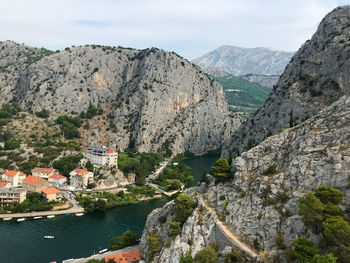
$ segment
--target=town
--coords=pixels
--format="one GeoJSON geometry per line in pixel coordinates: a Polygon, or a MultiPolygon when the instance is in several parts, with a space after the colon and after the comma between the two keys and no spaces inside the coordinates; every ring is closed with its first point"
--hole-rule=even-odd
{"type": "MultiPolygon", "coordinates": [[[[68,177],[61,174],[55,168],[47,168],[37,167],[31,170],[31,174],[27,175],[20,171],[12,170],[6,170],[0,177],[0,218],[6,221],[15,219],[19,222],[24,221],[26,217],[32,217],[37,220],[43,216],[52,217],[59,214],[75,214],[79,216],[89,210],[91,202],[95,201],[96,205],[96,210],[100,210],[101,203],[112,201],[105,197],[107,192],[118,193],[122,192],[122,196],[129,191],[137,191],[133,188],[125,188],[136,184],[136,180],[135,176],[129,176],[118,184],[111,187],[101,188],[95,188],[97,179],[94,173],[95,169],[104,169],[108,172],[118,170],[118,151],[102,146],[88,146],[83,153],[84,157],[80,161],[80,166],[70,171],[68,177]],[[89,170],[80,168],[86,166],[87,162],[91,163],[94,168],[89,170]]],[[[159,175],[171,161],[173,156],[166,161],[161,161],[156,171],[151,172],[142,184],[152,190],[151,197],[160,197],[162,194],[167,195],[171,195],[177,192],[185,186],[180,183],[179,187],[167,192],[164,188],[152,182],[157,179],[159,175]]],[[[179,163],[172,163],[173,167],[179,163]]],[[[138,193],[142,191],[138,188],[138,193]]],[[[137,202],[140,200],[131,200],[137,202]]]]}

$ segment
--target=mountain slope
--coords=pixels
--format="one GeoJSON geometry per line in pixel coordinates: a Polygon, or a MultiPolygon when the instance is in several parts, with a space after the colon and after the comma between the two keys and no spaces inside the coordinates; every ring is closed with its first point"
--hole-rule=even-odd
{"type": "Polygon", "coordinates": [[[227,143],[224,148],[224,155],[237,150],[241,151],[252,145],[260,142],[269,135],[279,131],[283,128],[298,124],[331,104],[345,94],[350,94],[350,76],[349,72],[350,60],[350,6],[344,6],[334,10],[323,19],[312,39],[306,42],[295,55],[281,76],[277,84],[270,94],[268,98],[256,115],[246,122],[240,128],[227,143]]]}
{"type": "Polygon", "coordinates": [[[197,65],[208,71],[225,71],[235,76],[247,74],[278,75],[281,74],[293,55],[293,52],[276,51],[266,48],[243,48],[232,46],[222,46],[192,61],[192,62],[197,65]]]}
{"type": "Polygon", "coordinates": [[[157,151],[169,148],[178,153],[187,150],[199,153],[220,147],[223,140],[241,124],[241,118],[234,114],[229,113],[221,86],[192,64],[173,53],[166,52],[155,48],[140,50],[90,45],[70,48],[55,53],[47,52],[43,54],[41,49],[29,48],[10,41],[0,43],[1,56],[0,63],[2,70],[0,74],[0,105],[11,100],[17,100],[24,109],[36,112],[46,109],[51,112],[52,118],[61,114],[75,115],[87,110],[90,104],[109,114],[102,119],[95,117],[95,121],[101,124],[86,141],[86,143],[107,144],[122,149],[133,147],[140,151],[157,151]],[[105,130],[106,123],[111,123],[115,128],[115,132],[105,130]],[[35,58],[27,62],[30,55],[35,58]],[[218,119],[223,124],[217,126],[218,119]]]}

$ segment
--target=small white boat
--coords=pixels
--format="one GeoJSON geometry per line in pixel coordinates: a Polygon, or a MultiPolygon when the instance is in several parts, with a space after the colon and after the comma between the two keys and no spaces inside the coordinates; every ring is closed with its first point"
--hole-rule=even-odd
{"type": "Polygon", "coordinates": [[[12,220],[12,218],[3,218],[3,221],[8,221],[12,220]]]}
{"type": "Polygon", "coordinates": [[[17,219],[17,222],[21,222],[25,221],[25,218],[21,218],[17,219]]]}
{"type": "Polygon", "coordinates": [[[99,254],[102,254],[108,251],[107,247],[106,249],[103,249],[99,251],[99,254]]]}
{"type": "Polygon", "coordinates": [[[85,214],[83,213],[77,213],[76,216],[83,216],[85,214]]]}
{"type": "Polygon", "coordinates": [[[54,215],[48,215],[47,218],[54,218],[56,216],[54,215]]]}
{"type": "Polygon", "coordinates": [[[54,236],[44,236],[45,239],[54,239],[54,236]]]}
{"type": "Polygon", "coordinates": [[[42,216],[37,216],[35,217],[33,218],[35,219],[42,219],[42,216]]]}

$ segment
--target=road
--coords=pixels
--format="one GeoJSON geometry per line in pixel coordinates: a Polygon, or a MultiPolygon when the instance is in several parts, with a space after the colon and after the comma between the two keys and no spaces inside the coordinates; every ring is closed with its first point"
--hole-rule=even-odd
{"type": "Polygon", "coordinates": [[[260,257],[257,253],[244,243],[240,241],[237,235],[230,229],[220,221],[217,215],[215,210],[211,207],[203,200],[202,196],[199,196],[198,199],[200,204],[208,210],[213,216],[216,224],[222,231],[229,240],[236,246],[245,252],[252,257],[258,260],[258,261],[262,261],[260,257]]]}
{"type": "Polygon", "coordinates": [[[139,246],[131,246],[133,247],[129,247],[119,250],[113,251],[109,251],[105,253],[101,254],[96,254],[86,258],[81,258],[70,262],[72,263],[84,263],[92,259],[101,260],[108,256],[109,256],[117,254],[123,253],[134,250],[139,249],[139,246]]]}

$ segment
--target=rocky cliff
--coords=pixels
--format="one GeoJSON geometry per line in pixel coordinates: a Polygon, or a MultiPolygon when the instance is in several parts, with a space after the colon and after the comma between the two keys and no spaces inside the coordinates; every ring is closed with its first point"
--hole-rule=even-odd
{"type": "Polygon", "coordinates": [[[90,45],[68,48],[62,51],[53,52],[43,49],[30,48],[10,41],[0,42],[0,105],[14,99],[25,109],[35,112],[45,109],[51,112],[51,116],[62,114],[78,114],[92,105],[103,109],[105,113],[104,119],[94,118],[100,127],[96,127],[92,135],[85,139],[86,143],[101,143],[124,149],[130,146],[140,151],[157,151],[169,147],[178,153],[187,150],[199,153],[220,147],[223,140],[242,123],[240,117],[229,113],[221,86],[210,78],[199,68],[175,54],[163,51],[155,48],[143,50],[90,45]],[[113,124],[115,132],[106,131],[107,123],[113,124]]]}
{"type": "Polygon", "coordinates": [[[343,6],[335,9],[324,18],[312,38],[306,42],[294,56],[289,64],[281,76],[277,84],[270,94],[265,103],[258,112],[241,127],[227,143],[224,153],[227,154],[237,149],[240,151],[260,142],[268,136],[282,129],[298,124],[331,104],[345,94],[350,94],[350,14],[350,6],[343,6]]]}
{"type": "MultiPolygon", "coordinates": [[[[342,191],[345,196],[343,204],[344,209],[350,212],[350,135],[350,97],[344,97],[300,125],[268,138],[260,144],[236,158],[232,164],[233,179],[227,182],[189,189],[189,193],[195,198],[202,195],[230,229],[239,236],[247,244],[252,246],[254,241],[258,242],[266,254],[264,261],[285,262],[285,250],[279,250],[276,240],[277,235],[283,236],[287,246],[291,246],[292,241],[303,235],[318,244],[321,236],[313,233],[306,227],[298,213],[298,199],[318,187],[325,185],[334,187],[342,191]]],[[[185,254],[191,247],[192,256],[211,241],[222,242],[222,238],[215,232],[215,225],[212,214],[198,206],[183,226],[181,234],[155,255],[153,262],[178,262],[180,256],[185,254]]],[[[169,203],[164,208],[153,211],[148,218],[141,242],[143,252],[146,258],[152,258],[148,248],[148,237],[155,234],[160,236],[164,245],[169,239],[169,226],[159,227],[158,217],[165,214],[170,222],[173,203],[169,203]]],[[[219,253],[223,253],[226,248],[226,244],[220,248],[219,253]]]]}
{"type": "Polygon", "coordinates": [[[242,75],[241,77],[249,81],[249,82],[261,84],[259,85],[264,86],[269,88],[273,88],[273,86],[277,83],[280,76],[281,75],[267,75],[249,74],[245,74],[247,75],[242,75]]]}
{"type": "Polygon", "coordinates": [[[192,62],[201,67],[209,72],[221,72],[223,71],[236,76],[247,74],[279,75],[281,74],[293,55],[293,52],[278,51],[260,47],[256,48],[244,48],[232,46],[222,46],[194,60],[192,62]]]}

